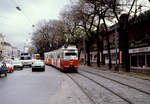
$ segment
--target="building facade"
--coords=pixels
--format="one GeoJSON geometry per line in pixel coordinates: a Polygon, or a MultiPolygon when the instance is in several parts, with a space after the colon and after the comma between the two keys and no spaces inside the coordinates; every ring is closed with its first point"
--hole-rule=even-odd
{"type": "MultiPolygon", "coordinates": [[[[20,56],[20,52],[17,48],[12,46],[10,43],[6,42],[4,42],[4,48],[5,49],[1,50],[1,57],[5,59],[18,58],[20,56]]],[[[2,43],[1,42],[1,44],[2,44],[2,43]]]]}
{"type": "MultiPolygon", "coordinates": [[[[128,31],[128,36],[129,42],[128,40],[129,48],[130,62],[130,64],[131,68],[140,69],[146,69],[150,70],[150,20],[149,22],[150,14],[150,10],[142,14],[137,17],[136,21],[133,22],[130,27],[128,31]]],[[[117,62],[117,63],[121,65],[124,64],[123,59],[122,51],[119,50],[119,42],[118,40],[117,56],[118,57],[116,57],[115,42],[115,27],[118,28],[117,26],[112,26],[112,28],[110,28],[109,35],[110,41],[109,39],[110,45],[110,50],[112,62],[112,64],[115,64],[116,62],[116,58],[117,58],[117,62]]],[[[106,64],[110,63],[109,62],[109,60],[107,48],[107,43],[105,38],[104,42],[104,46],[103,55],[105,63],[106,64]]],[[[97,62],[97,51],[93,51],[89,54],[91,54],[91,62],[97,62]]],[[[102,56],[100,52],[100,60],[102,63],[102,56]]],[[[82,54],[81,56],[83,56],[82,54]]],[[[118,35],[119,37],[119,34],[118,35]]],[[[87,61],[87,58],[86,59],[87,61]]]]}

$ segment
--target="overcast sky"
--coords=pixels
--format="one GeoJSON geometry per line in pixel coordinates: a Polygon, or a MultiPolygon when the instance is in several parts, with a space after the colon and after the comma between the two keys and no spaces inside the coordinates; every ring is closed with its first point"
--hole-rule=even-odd
{"type": "MultiPolygon", "coordinates": [[[[60,13],[63,8],[64,10],[65,5],[70,3],[70,0],[0,0],[0,34],[1,32],[4,36],[5,34],[5,40],[10,43],[14,46],[22,50],[23,50],[24,45],[29,43],[31,36],[32,33],[34,29],[32,26],[33,24],[37,24],[38,22],[42,20],[57,19],[59,18],[59,13],[60,13]],[[16,9],[16,5],[20,7],[22,11],[21,12],[16,9]]],[[[146,4],[148,3],[143,1],[149,1],[147,0],[138,0],[144,2],[144,4],[146,4]]]]}
{"type": "Polygon", "coordinates": [[[22,50],[25,44],[27,44],[30,40],[31,35],[29,35],[33,32],[34,28],[32,26],[33,24],[37,24],[38,22],[42,20],[57,19],[59,18],[59,14],[66,4],[69,4],[69,0],[0,0],[0,34],[1,32],[4,36],[5,34],[5,41],[6,41],[12,44],[12,46],[14,46],[22,50]],[[21,12],[16,9],[16,5],[20,7],[22,11],[21,12]]]}

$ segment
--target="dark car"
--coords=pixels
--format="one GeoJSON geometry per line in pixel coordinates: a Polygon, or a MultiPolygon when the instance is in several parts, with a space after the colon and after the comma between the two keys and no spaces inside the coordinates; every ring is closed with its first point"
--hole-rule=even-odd
{"type": "Polygon", "coordinates": [[[7,76],[7,73],[8,69],[5,63],[4,62],[0,62],[0,78],[3,73],[5,76],[7,76]]]}

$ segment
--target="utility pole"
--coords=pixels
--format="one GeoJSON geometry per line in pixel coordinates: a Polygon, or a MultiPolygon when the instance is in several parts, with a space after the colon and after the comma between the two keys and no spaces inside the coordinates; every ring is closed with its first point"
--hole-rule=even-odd
{"type": "Polygon", "coordinates": [[[117,44],[118,38],[117,28],[117,24],[114,25],[116,25],[115,28],[115,49],[116,53],[114,54],[116,54],[115,61],[116,61],[115,66],[115,71],[119,70],[118,69],[118,65],[117,60],[118,60],[117,57],[118,59],[118,54],[117,50],[118,48],[117,44]]]}

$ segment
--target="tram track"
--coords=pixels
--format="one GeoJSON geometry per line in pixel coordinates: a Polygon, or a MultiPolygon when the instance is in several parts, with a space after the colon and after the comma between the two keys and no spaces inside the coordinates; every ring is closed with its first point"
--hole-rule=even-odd
{"type": "MultiPolygon", "coordinates": [[[[109,98],[105,95],[106,93],[103,95],[103,93],[101,91],[95,90],[99,92],[93,92],[92,88],[93,89],[94,88],[102,90],[102,89],[108,92],[109,92],[110,95],[115,96],[119,99],[126,104],[141,104],[140,102],[142,101],[147,102],[143,104],[149,104],[150,102],[149,97],[150,99],[149,92],[144,93],[146,92],[138,89],[133,87],[134,86],[127,85],[114,79],[108,78],[106,76],[102,75],[101,76],[97,73],[95,72],[79,70],[79,72],[74,74],[70,73],[66,73],[66,74],[79,88],[85,95],[91,103],[89,104],[101,104],[100,101],[97,100],[97,98],[101,99],[103,101],[104,99],[98,96],[97,96],[98,94],[102,94],[102,96],[109,98]],[[89,84],[90,83],[94,83],[95,85],[94,87],[89,84]],[[87,83],[87,86],[85,83],[83,84],[81,83],[85,82],[87,83]],[[95,99],[95,95],[96,93],[96,98],[95,99]],[[95,87],[96,86],[98,87],[95,87]],[[118,87],[115,87],[116,86],[118,87]]],[[[115,101],[117,101],[116,99],[115,101]]]]}
{"type": "Polygon", "coordinates": [[[66,74],[73,82],[77,85],[80,89],[88,98],[92,103],[93,104],[97,104],[89,95],[84,89],[85,88],[81,88],[83,87],[72,77],[70,76],[72,75],[66,74]]]}
{"type": "MultiPolygon", "coordinates": [[[[133,81],[138,83],[143,84],[147,86],[150,86],[149,80],[142,79],[128,76],[128,77],[114,73],[109,73],[110,74],[109,75],[114,76],[117,78],[125,79],[128,80],[133,81]],[[146,84],[145,82],[146,80],[146,84]],[[136,80],[137,79],[139,80],[136,80]],[[143,80],[144,80],[144,81],[143,82],[143,80]]],[[[95,69],[91,69],[93,70],[89,72],[101,73],[105,75],[108,75],[108,73],[106,71],[97,70],[95,69]]],[[[83,70],[85,69],[80,68],[83,70]]],[[[87,71],[87,70],[86,69],[86,71],[87,71]]],[[[88,71],[89,71],[89,70],[88,69],[88,71]]]]}
{"type": "Polygon", "coordinates": [[[112,81],[120,84],[128,87],[136,90],[145,94],[150,95],[150,93],[140,89],[127,84],[121,82],[114,79],[109,78],[103,75],[101,75],[95,72],[85,70],[81,70],[79,71],[84,72],[95,75],[96,76],[104,78],[112,81]]]}
{"type": "MultiPolygon", "coordinates": [[[[129,104],[136,104],[132,102],[128,99],[126,98],[125,98],[112,90],[108,88],[96,81],[91,78],[88,77],[80,73],[77,74],[91,81],[92,82],[93,82],[100,87],[101,87],[108,91],[114,95],[118,97],[124,101],[125,102],[129,104]]],[[[85,92],[83,93],[94,103],[92,104],[97,104],[94,100],[94,98],[93,100],[87,92],[86,92],[84,88],[82,88],[82,87],[72,76],[72,75],[67,74],[67,76],[71,78],[76,85],[83,91],[81,92],[85,92]]]]}

